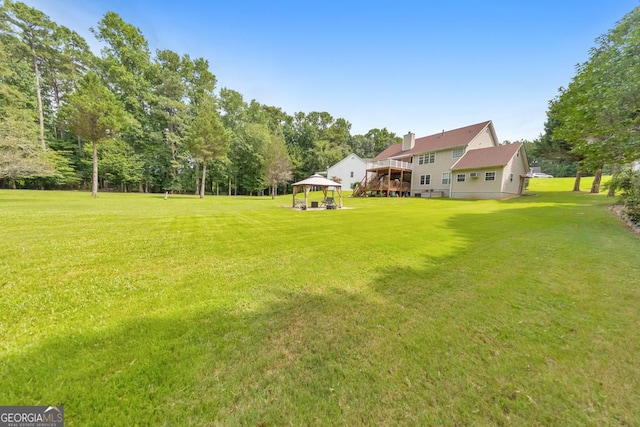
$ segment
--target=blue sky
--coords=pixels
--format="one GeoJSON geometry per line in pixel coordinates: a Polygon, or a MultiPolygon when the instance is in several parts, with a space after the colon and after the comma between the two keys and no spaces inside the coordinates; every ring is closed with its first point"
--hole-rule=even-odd
{"type": "Polygon", "coordinates": [[[542,133],[548,101],[555,97],[559,87],[567,85],[575,73],[575,65],[586,60],[596,38],[615,26],[616,22],[640,3],[636,0],[445,1],[359,0],[292,1],[94,0],[22,0],[43,11],[55,21],[80,33],[98,51],[99,46],[89,31],[107,11],[115,11],[127,22],[141,29],[153,49],[170,49],[182,54],[208,59],[212,72],[218,77],[218,88],[225,87],[241,92],[246,99],[280,107],[289,114],[296,112],[327,111],[335,118],[342,117],[352,123],[352,134],[362,134],[373,128],[386,128],[400,135],[412,130],[419,137],[492,119],[500,140],[534,139],[542,133]]]}

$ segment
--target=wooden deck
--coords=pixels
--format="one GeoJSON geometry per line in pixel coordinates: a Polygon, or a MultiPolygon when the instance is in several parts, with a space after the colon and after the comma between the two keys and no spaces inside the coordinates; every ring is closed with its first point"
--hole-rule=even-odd
{"type": "Polygon", "coordinates": [[[353,197],[364,196],[387,196],[391,197],[398,196],[410,196],[411,184],[410,182],[402,182],[398,179],[389,179],[385,176],[368,180],[363,180],[356,188],[352,194],[353,197]]]}
{"type": "Polygon", "coordinates": [[[352,197],[380,196],[393,197],[397,196],[404,197],[410,197],[412,164],[396,160],[386,160],[382,161],[369,163],[367,169],[365,176],[352,193],[352,197]]]}
{"type": "Polygon", "coordinates": [[[412,171],[412,164],[407,162],[403,162],[398,160],[385,160],[383,161],[371,162],[367,164],[367,171],[389,170],[390,169],[396,171],[412,171]]]}

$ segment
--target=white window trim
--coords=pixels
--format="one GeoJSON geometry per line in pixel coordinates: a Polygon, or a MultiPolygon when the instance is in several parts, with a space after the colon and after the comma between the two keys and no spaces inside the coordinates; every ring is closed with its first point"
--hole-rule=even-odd
{"type": "Polygon", "coordinates": [[[452,151],[452,158],[458,158],[462,157],[465,153],[466,150],[464,146],[462,147],[454,148],[452,151]],[[457,150],[461,150],[461,154],[458,156],[455,155],[456,151],[459,151],[457,150]]]}
{"type": "Polygon", "coordinates": [[[484,174],[484,181],[496,181],[497,179],[497,173],[494,171],[486,171],[484,174]],[[492,173],[493,175],[493,179],[488,180],[487,178],[487,174],[489,174],[492,173]]]}
{"type": "Polygon", "coordinates": [[[441,180],[442,185],[450,185],[452,182],[452,173],[450,172],[443,172],[442,175],[442,182],[441,180]],[[445,182],[445,175],[448,175],[448,182],[445,182]]]}
{"type": "Polygon", "coordinates": [[[418,155],[418,163],[419,165],[428,164],[434,164],[436,160],[436,152],[429,152],[418,155]]]}

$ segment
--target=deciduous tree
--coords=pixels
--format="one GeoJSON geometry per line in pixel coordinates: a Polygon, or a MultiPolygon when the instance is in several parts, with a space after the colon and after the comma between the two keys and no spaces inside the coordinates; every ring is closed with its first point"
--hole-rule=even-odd
{"type": "MultiPolygon", "coordinates": [[[[566,89],[561,90],[561,93],[552,105],[559,120],[559,124],[553,132],[554,138],[566,140],[572,147],[572,153],[583,157],[583,164],[601,174],[603,164],[627,164],[640,158],[640,7],[636,7],[628,14],[610,31],[596,40],[596,46],[590,50],[589,60],[577,66],[576,75],[566,89]]],[[[592,192],[599,192],[597,174],[592,192]]]]}
{"type": "Polygon", "coordinates": [[[384,128],[381,129],[375,128],[370,130],[364,135],[354,135],[346,142],[352,152],[363,158],[370,158],[374,157],[388,147],[388,146],[402,141],[402,138],[384,128]]]}
{"type": "Polygon", "coordinates": [[[287,183],[293,178],[292,169],[293,166],[286,148],[283,137],[277,134],[271,135],[271,140],[267,147],[265,157],[265,177],[271,188],[271,195],[272,199],[276,197],[278,185],[287,183]]]}

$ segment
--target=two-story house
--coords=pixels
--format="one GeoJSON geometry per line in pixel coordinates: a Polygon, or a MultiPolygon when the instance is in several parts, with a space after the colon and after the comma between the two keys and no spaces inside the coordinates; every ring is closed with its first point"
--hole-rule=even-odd
{"type": "Polygon", "coordinates": [[[354,191],[353,196],[368,195],[469,198],[503,199],[523,194],[529,168],[523,144],[500,145],[492,122],[487,121],[476,124],[416,139],[414,134],[410,132],[404,136],[402,143],[391,145],[369,163],[365,177],[354,191]]]}

